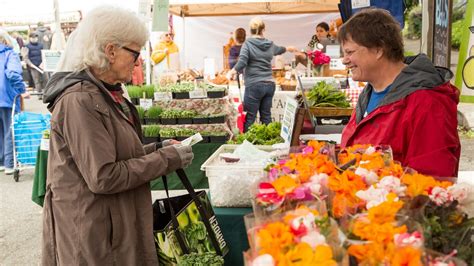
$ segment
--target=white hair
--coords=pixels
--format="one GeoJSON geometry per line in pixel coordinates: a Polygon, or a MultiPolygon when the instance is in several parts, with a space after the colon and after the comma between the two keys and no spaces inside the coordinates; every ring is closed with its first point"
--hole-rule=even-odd
{"type": "Polygon", "coordinates": [[[65,51],[58,65],[57,71],[67,71],[78,72],[91,67],[97,68],[101,71],[105,71],[109,69],[109,62],[104,51],[106,45],[110,43],[122,47],[133,43],[142,46],[144,46],[149,36],[147,29],[144,23],[135,13],[118,7],[110,6],[103,6],[94,9],[79,23],[77,29],[72,32],[67,42],[65,51]]]}

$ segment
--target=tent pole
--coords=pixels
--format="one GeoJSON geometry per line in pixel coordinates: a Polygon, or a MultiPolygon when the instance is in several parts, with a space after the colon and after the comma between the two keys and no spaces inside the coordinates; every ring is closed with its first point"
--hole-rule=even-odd
{"type": "MultiPolygon", "coordinates": [[[[151,49],[150,45],[150,41],[147,41],[145,45],[145,56],[146,80],[146,84],[149,85],[151,84],[151,66],[150,49],[151,49]]],[[[147,24],[148,32],[151,33],[151,24],[148,20],[147,24]]]]}
{"type": "Polygon", "coordinates": [[[185,69],[189,68],[188,67],[186,52],[186,26],[184,13],[181,14],[183,25],[183,41],[182,39],[183,55],[184,59],[183,61],[184,63],[182,68],[185,69]]]}

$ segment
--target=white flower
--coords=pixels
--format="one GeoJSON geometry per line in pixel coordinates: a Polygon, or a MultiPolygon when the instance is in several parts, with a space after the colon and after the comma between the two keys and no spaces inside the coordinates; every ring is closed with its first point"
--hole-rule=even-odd
{"type": "MultiPolygon", "coordinates": [[[[370,185],[375,183],[377,182],[379,178],[377,174],[375,172],[371,171],[368,170],[362,167],[358,167],[355,172],[355,174],[360,176],[364,178],[365,182],[370,185]]],[[[362,165],[362,162],[361,163],[362,165]]]]}
{"type": "Polygon", "coordinates": [[[321,174],[316,174],[314,175],[310,178],[311,182],[312,182],[324,185],[327,184],[328,176],[326,173],[319,173],[321,174]]]}
{"type": "Polygon", "coordinates": [[[309,187],[312,194],[317,195],[321,195],[321,185],[317,183],[311,183],[309,187]]]}
{"type": "Polygon", "coordinates": [[[316,217],[315,216],[312,212],[308,213],[308,214],[294,218],[291,224],[291,227],[296,230],[298,230],[302,224],[307,230],[312,230],[315,226],[314,222],[316,217]]]}
{"type": "Polygon", "coordinates": [[[308,244],[314,249],[316,246],[321,245],[326,243],[326,240],[324,236],[316,231],[311,231],[306,235],[301,238],[301,242],[303,242],[308,244]]]}
{"type": "Polygon", "coordinates": [[[275,262],[272,256],[268,254],[264,254],[255,258],[252,263],[252,266],[274,266],[275,262]]]}
{"type": "Polygon", "coordinates": [[[416,248],[421,248],[423,244],[423,239],[421,233],[417,231],[416,231],[411,234],[409,233],[395,234],[394,237],[394,241],[397,246],[412,246],[416,248]]]}
{"type": "Polygon", "coordinates": [[[458,183],[450,187],[448,187],[448,192],[450,195],[452,200],[456,199],[459,203],[459,207],[465,212],[467,213],[468,217],[474,217],[474,186],[470,184],[466,183],[458,183]]]}
{"type": "Polygon", "coordinates": [[[378,188],[382,188],[390,192],[397,194],[397,196],[404,196],[405,194],[406,186],[402,185],[401,186],[400,180],[399,178],[392,176],[385,176],[378,182],[377,186],[378,188]]]}
{"type": "Polygon", "coordinates": [[[375,152],[376,151],[375,147],[371,146],[367,148],[365,152],[365,154],[369,155],[375,152]]]}
{"type": "Polygon", "coordinates": [[[451,197],[450,200],[452,201],[457,200],[461,205],[468,199],[468,195],[472,193],[472,186],[466,183],[457,183],[447,188],[448,191],[451,197]]]}
{"type": "Polygon", "coordinates": [[[368,209],[379,205],[387,200],[387,196],[389,193],[388,191],[382,188],[375,188],[373,185],[366,190],[361,190],[357,192],[356,191],[356,196],[363,200],[367,202],[366,207],[368,209]]]}
{"type": "Polygon", "coordinates": [[[429,193],[429,198],[437,205],[439,206],[444,204],[449,201],[449,195],[447,190],[441,187],[437,187],[439,186],[432,188],[430,195],[429,193]]]}

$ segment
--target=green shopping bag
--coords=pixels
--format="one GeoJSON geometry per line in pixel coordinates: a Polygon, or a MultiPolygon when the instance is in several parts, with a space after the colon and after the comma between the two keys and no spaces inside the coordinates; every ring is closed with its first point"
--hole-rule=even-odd
{"type": "Polygon", "coordinates": [[[167,197],[163,199],[158,199],[153,203],[154,229],[155,244],[160,265],[175,265],[180,263],[183,259],[183,255],[195,253],[200,254],[208,254],[213,253],[223,256],[227,253],[229,249],[224,239],[206,192],[204,190],[195,192],[183,169],[178,169],[176,173],[187,190],[189,194],[173,197],[169,197],[167,182],[166,176],[163,176],[163,182],[167,197]]]}

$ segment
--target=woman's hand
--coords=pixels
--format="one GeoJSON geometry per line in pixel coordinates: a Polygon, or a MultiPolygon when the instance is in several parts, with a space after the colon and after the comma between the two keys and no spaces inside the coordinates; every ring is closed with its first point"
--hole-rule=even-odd
{"type": "Polygon", "coordinates": [[[297,49],[293,46],[287,46],[286,49],[287,52],[292,52],[292,53],[297,51],[297,49]]]}
{"type": "Polygon", "coordinates": [[[226,75],[226,78],[229,80],[233,80],[236,73],[237,73],[235,69],[231,69],[226,75]]]}

